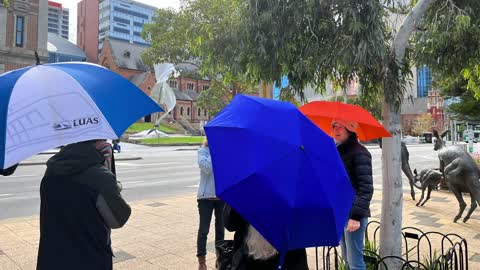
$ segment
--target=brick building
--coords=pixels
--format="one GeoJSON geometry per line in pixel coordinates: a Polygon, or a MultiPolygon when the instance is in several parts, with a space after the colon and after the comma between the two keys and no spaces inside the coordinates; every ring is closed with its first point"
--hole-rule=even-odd
{"type": "MultiPolygon", "coordinates": [[[[148,95],[150,95],[152,89],[156,82],[154,74],[141,60],[141,53],[148,47],[138,44],[132,44],[117,40],[107,39],[104,45],[99,58],[99,64],[108,68],[134,83],[148,95]]],[[[196,75],[197,67],[192,64],[181,64],[176,67],[182,75],[169,81],[169,83],[175,94],[177,100],[177,104],[173,111],[166,117],[166,121],[180,121],[185,120],[193,124],[198,124],[208,119],[208,112],[202,110],[196,106],[196,102],[201,91],[208,88],[209,82],[206,78],[202,79],[196,75]]],[[[150,121],[151,117],[146,117],[145,120],[150,121]]]]}
{"type": "Polygon", "coordinates": [[[99,0],[81,0],[77,5],[77,45],[86,53],[87,57],[87,61],[94,63],[98,63],[98,46],[99,24],[99,0]]]}
{"type": "Polygon", "coordinates": [[[448,128],[448,120],[445,115],[444,110],[445,110],[444,101],[443,97],[440,95],[440,91],[438,90],[432,89],[434,90],[429,91],[427,96],[428,100],[427,107],[428,113],[432,114],[433,122],[433,127],[437,130],[443,131],[446,128],[448,128]]]}
{"type": "Polygon", "coordinates": [[[141,89],[149,96],[156,81],[154,75],[147,66],[143,64],[140,57],[143,50],[145,50],[146,46],[128,43],[116,40],[111,40],[107,39],[99,57],[99,64],[119,74],[123,77],[129,80],[141,89]]]}
{"type": "Polygon", "coordinates": [[[422,98],[417,98],[413,99],[413,104],[411,100],[407,99],[402,102],[401,111],[401,123],[403,135],[412,135],[413,126],[414,127],[419,116],[428,112],[427,107],[428,99],[424,97],[422,98]]]}
{"type": "Polygon", "coordinates": [[[200,92],[209,88],[210,81],[206,78],[201,78],[198,74],[198,67],[192,64],[180,64],[175,67],[180,73],[179,77],[170,79],[168,82],[175,94],[177,100],[177,104],[173,111],[165,118],[168,120],[180,121],[182,118],[193,124],[200,124],[209,119],[208,111],[203,110],[196,105],[200,92]]]}
{"type": "Polygon", "coordinates": [[[35,52],[36,50],[42,63],[48,62],[47,41],[47,34],[48,0],[10,0],[10,4],[7,9],[0,0],[0,74],[4,72],[36,64],[35,52]]]}

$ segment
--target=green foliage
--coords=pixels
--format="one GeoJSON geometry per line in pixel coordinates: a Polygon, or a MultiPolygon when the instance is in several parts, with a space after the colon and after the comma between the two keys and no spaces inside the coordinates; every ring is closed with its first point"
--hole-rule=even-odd
{"type": "Polygon", "coordinates": [[[142,55],[142,59],[146,64],[151,65],[155,63],[164,63],[162,62],[177,63],[190,59],[191,54],[187,45],[188,41],[185,34],[184,34],[188,27],[187,23],[179,13],[172,9],[159,9],[151,24],[145,24],[142,33],[142,37],[153,45],[150,48],[144,51],[142,55]]]}
{"type": "Polygon", "coordinates": [[[361,96],[357,96],[352,98],[348,98],[348,103],[357,105],[365,109],[371,113],[377,120],[380,120],[382,115],[382,103],[383,95],[382,96],[379,92],[372,94],[372,96],[370,99],[366,99],[361,96]]]}
{"type": "MultiPolygon", "coordinates": [[[[142,131],[151,129],[154,127],[154,123],[135,123],[129,127],[126,132],[127,133],[137,133],[142,131]]],[[[159,130],[166,133],[174,133],[177,131],[165,125],[161,124],[158,128],[158,130],[159,130]]]]}
{"type": "Polygon", "coordinates": [[[433,258],[433,260],[426,256],[423,257],[422,263],[424,267],[424,268],[421,269],[430,270],[439,270],[443,269],[443,265],[438,265],[434,260],[438,259],[438,254],[440,253],[436,250],[434,250],[432,258],[433,258]]]}
{"type": "Polygon", "coordinates": [[[145,26],[143,36],[153,43],[153,47],[144,54],[144,60],[176,62],[188,59],[198,59],[201,63],[202,74],[215,78],[219,74],[226,85],[240,79],[244,81],[255,82],[280,82],[283,76],[287,76],[291,87],[281,92],[287,98],[297,95],[303,99],[303,90],[309,84],[313,85],[318,92],[325,90],[325,83],[331,79],[342,88],[357,77],[360,83],[364,100],[373,101],[378,93],[385,89],[387,98],[399,108],[403,95],[401,89],[404,84],[403,77],[408,75],[408,61],[397,63],[390,47],[392,36],[387,30],[384,19],[387,14],[379,1],[372,0],[360,1],[340,0],[336,2],[312,0],[295,1],[281,0],[248,1],[234,0],[185,0],[179,12],[164,10],[160,11],[152,24],[145,26]]]}
{"type": "Polygon", "coordinates": [[[423,24],[419,26],[421,31],[418,31],[413,38],[415,46],[414,55],[414,59],[418,65],[425,64],[432,68],[439,87],[444,92],[456,92],[459,97],[466,91],[474,91],[476,99],[480,98],[480,84],[478,77],[480,74],[480,68],[477,63],[480,59],[480,1],[472,0],[445,0],[441,1],[436,1],[423,20],[423,24]]]}
{"type": "Polygon", "coordinates": [[[205,139],[205,137],[199,136],[193,136],[189,137],[164,137],[154,138],[142,139],[141,142],[143,144],[157,144],[161,145],[178,144],[179,144],[200,145],[205,139]]]}
{"type": "Polygon", "coordinates": [[[248,83],[244,82],[237,82],[231,85],[227,85],[221,81],[216,80],[212,80],[210,85],[208,89],[201,92],[198,99],[197,104],[199,107],[209,112],[210,116],[214,116],[224,108],[232,99],[236,94],[250,94],[254,93],[258,91],[253,84],[248,83]]]}
{"type": "Polygon", "coordinates": [[[2,0],[2,2],[5,7],[9,7],[9,0],[2,0]]]}
{"type": "Polygon", "coordinates": [[[448,112],[454,114],[456,119],[461,120],[472,121],[476,121],[480,120],[480,101],[475,98],[473,92],[469,91],[463,93],[460,97],[460,102],[451,104],[448,109],[448,112]]]}
{"type": "Polygon", "coordinates": [[[343,258],[340,258],[339,260],[339,264],[337,268],[335,269],[342,270],[348,270],[348,266],[346,262],[343,258]]]}

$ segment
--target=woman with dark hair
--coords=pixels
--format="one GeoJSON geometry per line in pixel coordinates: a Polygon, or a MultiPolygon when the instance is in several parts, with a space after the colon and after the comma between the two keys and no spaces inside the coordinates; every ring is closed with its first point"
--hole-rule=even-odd
{"type": "MultiPolygon", "coordinates": [[[[252,226],[239,214],[229,206],[227,204],[224,209],[224,220],[225,228],[230,231],[235,232],[234,237],[234,253],[230,270],[270,270],[278,269],[280,255],[274,247],[252,226]]],[[[305,249],[287,251],[284,264],[282,269],[287,270],[308,270],[307,256],[305,249]]]]}
{"type": "Polygon", "coordinates": [[[355,191],[355,199],[350,213],[350,217],[341,242],[342,256],[348,265],[350,270],[364,270],[366,267],[363,257],[364,238],[366,227],[368,223],[368,217],[370,217],[370,203],[373,193],[372,163],[371,159],[371,155],[367,149],[358,142],[356,131],[358,127],[358,123],[349,121],[335,120],[332,124],[334,138],[337,144],[337,149],[342,159],[352,185],[355,191]]]}

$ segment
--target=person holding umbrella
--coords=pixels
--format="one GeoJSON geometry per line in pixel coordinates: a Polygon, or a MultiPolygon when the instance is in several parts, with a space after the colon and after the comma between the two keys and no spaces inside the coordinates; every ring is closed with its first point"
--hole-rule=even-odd
{"type": "Polygon", "coordinates": [[[356,195],[352,207],[347,225],[341,242],[342,256],[348,265],[350,270],[363,270],[367,268],[363,259],[364,236],[370,213],[370,203],[373,193],[372,166],[371,155],[367,149],[358,142],[356,131],[358,127],[358,123],[351,121],[337,120],[333,120],[332,125],[334,139],[337,144],[337,149],[343,161],[356,195]]]}
{"type": "Polygon", "coordinates": [[[224,203],[216,197],[215,188],[215,182],[208,142],[206,139],[198,151],[198,163],[200,170],[200,182],[197,197],[199,216],[200,217],[199,224],[199,228],[197,238],[197,255],[199,266],[199,270],[207,270],[206,261],[206,256],[207,252],[206,247],[210,224],[213,212],[215,212],[215,241],[224,240],[224,226],[222,216],[224,205],[224,203]]]}
{"type": "Polygon", "coordinates": [[[65,146],[47,162],[47,169],[41,183],[40,192],[41,201],[40,210],[40,239],[37,264],[37,270],[58,270],[62,269],[81,270],[87,269],[98,270],[111,270],[113,266],[110,231],[114,229],[121,228],[130,217],[131,209],[120,194],[121,189],[113,172],[114,166],[111,160],[112,156],[112,147],[104,140],[90,140],[65,146]]]}

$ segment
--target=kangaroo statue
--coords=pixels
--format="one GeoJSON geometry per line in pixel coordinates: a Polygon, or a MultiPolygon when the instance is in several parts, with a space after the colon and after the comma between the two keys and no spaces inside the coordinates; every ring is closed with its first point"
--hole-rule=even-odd
{"type": "Polygon", "coordinates": [[[415,176],[415,180],[416,180],[414,184],[415,186],[416,187],[422,191],[422,194],[420,199],[416,206],[423,206],[430,199],[431,191],[437,188],[441,180],[443,175],[439,171],[432,169],[424,169],[420,171],[420,174],[418,174],[416,168],[414,171],[415,176]],[[425,191],[427,189],[428,189],[426,198],[423,202],[425,191]],[[417,181],[421,183],[418,185],[417,181]]]}
{"type": "Polygon", "coordinates": [[[458,145],[446,146],[445,142],[442,138],[446,136],[448,130],[444,132],[440,136],[435,129],[433,133],[436,140],[434,144],[434,151],[438,151],[438,155],[440,163],[440,170],[443,174],[449,189],[452,191],[459,203],[459,211],[453,221],[456,222],[460,219],[466,207],[466,204],[462,196],[462,191],[470,193],[471,199],[471,207],[467,214],[463,220],[464,224],[468,220],[480,201],[480,171],[472,157],[462,148],[458,145]]]}
{"type": "MultiPolygon", "coordinates": [[[[409,153],[407,148],[404,142],[401,142],[401,167],[403,172],[407,177],[409,180],[409,182],[411,194],[412,199],[415,200],[415,194],[414,185],[416,180],[413,174],[409,165],[409,153]]],[[[381,149],[382,147],[382,140],[379,140],[379,145],[381,149]]]]}

